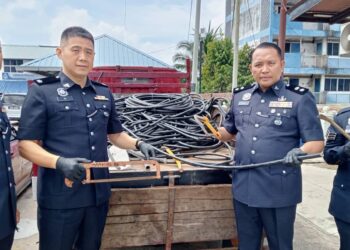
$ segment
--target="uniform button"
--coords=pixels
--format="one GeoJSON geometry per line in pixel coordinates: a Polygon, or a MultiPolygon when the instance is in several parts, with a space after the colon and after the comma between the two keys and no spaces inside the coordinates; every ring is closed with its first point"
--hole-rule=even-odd
{"type": "Polygon", "coordinates": [[[259,127],[259,124],[257,124],[253,125],[257,128],[259,127]]]}
{"type": "Polygon", "coordinates": [[[284,170],[281,172],[284,174],[286,174],[286,171],[284,170]]]}
{"type": "Polygon", "coordinates": [[[277,116],[281,116],[281,114],[279,113],[277,113],[277,116]]]}
{"type": "Polygon", "coordinates": [[[8,150],[5,150],[5,154],[8,154],[8,150]]]}
{"type": "Polygon", "coordinates": [[[238,113],[242,114],[244,112],[242,110],[238,113]]]}
{"type": "Polygon", "coordinates": [[[255,114],[260,115],[261,115],[261,112],[260,111],[255,114]]]}
{"type": "Polygon", "coordinates": [[[4,139],[6,139],[6,136],[4,135],[1,137],[4,139]]]}
{"type": "Polygon", "coordinates": [[[94,132],[92,131],[90,133],[92,137],[94,134],[94,132]]]}
{"type": "Polygon", "coordinates": [[[8,167],[8,171],[10,172],[11,171],[11,167],[8,167]]]}
{"type": "Polygon", "coordinates": [[[277,111],[275,109],[270,109],[272,110],[269,112],[274,113],[277,111]]]}
{"type": "Polygon", "coordinates": [[[256,141],[257,139],[258,138],[254,136],[253,139],[253,141],[256,141]]]}
{"type": "Polygon", "coordinates": [[[344,186],[344,184],[341,184],[341,188],[345,187],[344,186]]]}
{"type": "Polygon", "coordinates": [[[261,103],[265,103],[265,100],[263,99],[261,99],[261,103]]]}
{"type": "Polygon", "coordinates": [[[69,110],[69,106],[65,106],[65,109],[68,110],[69,110]]]}
{"type": "Polygon", "coordinates": [[[90,104],[86,104],[86,107],[90,108],[90,104]]]}
{"type": "Polygon", "coordinates": [[[93,120],[90,116],[89,121],[91,122],[93,120]]]}
{"type": "Polygon", "coordinates": [[[103,108],[106,108],[106,105],[103,105],[103,108]]]}
{"type": "Polygon", "coordinates": [[[253,154],[255,154],[255,150],[251,150],[251,154],[255,155],[253,154]]]}
{"type": "Polygon", "coordinates": [[[82,94],[85,95],[87,94],[83,91],[82,94]]]}
{"type": "Polygon", "coordinates": [[[92,146],[91,149],[94,150],[95,150],[95,146],[92,146]]]}
{"type": "Polygon", "coordinates": [[[12,187],[12,183],[9,183],[9,187],[11,188],[12,187]]]}

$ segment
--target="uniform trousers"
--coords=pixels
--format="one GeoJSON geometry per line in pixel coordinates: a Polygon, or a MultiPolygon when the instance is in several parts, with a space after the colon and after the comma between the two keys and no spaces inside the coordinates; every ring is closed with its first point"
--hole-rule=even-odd
{"type": "Polygon", "coordinates": [[[101,239],[108,211],[108,202],[101,205],[88,207],[69,209],[49,209],[38,206],[39,249],[42,250],[99,250],[101,243],[101,239]]]}
{"type": "Polygon", "coordinates": [[[267,237],[269,248],[271,250],[288,250],[293,249],[294,224],[296,212],[296,205],[279,208],[265,208],[251,207],[234,199],[234,205],[238,236],[239,250],[260,250],[262,241],[262,231],[264,230],[267,237]]]}
{"type": "Polygon", "coordinates": [[[335,220],[339,234],[340,238],[340,250],[349,250],[350,248],[350,223],[344,221],[337,218],[335,218],[335,220]]]}
{"type": "Polygon", "coordinates": [[[2,239],[0,239],[0,249],[3,250],[10,250],[12,246],[14,238],[14,233],[11,233],[11,234],[2,239]]]}

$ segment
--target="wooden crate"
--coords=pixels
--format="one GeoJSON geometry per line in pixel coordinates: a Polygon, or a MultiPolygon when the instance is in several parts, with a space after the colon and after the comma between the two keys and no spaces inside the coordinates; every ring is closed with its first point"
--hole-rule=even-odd
{"type": "Polygon", "coordinates": [[[216,184],[214,185],[187,185],[170,187],[164,186],[144,188],[120,188],[112,189],[112,196],[110,200],[110,207],[102,242],[102,249],[155,245],[162,244],[166,244],[167,234],[167,230],[172,230],[172,243],[180,243],[206,241],[210,241],[236,238],[236,228],[232,203],[231,184],[216,184]],[[169,197],[171,197],[171,193],[175,195],[173,211],[174,211],[173,224],[168,226],[169,197]]]}

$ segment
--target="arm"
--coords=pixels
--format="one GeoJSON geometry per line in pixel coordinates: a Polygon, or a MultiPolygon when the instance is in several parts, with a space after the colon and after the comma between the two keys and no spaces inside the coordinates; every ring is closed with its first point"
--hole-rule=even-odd
{"type": "Polygon", "coordinates": [[[124,149],[131,149],[136,150],[136,143],[137,139],[130,137],[127,133],[123,132],[119,133],[109,134],[108,137],[111,142],[118,147],[124,149]]]}
{"type": "Polygon", "coordinates": [[[304,143],[300,149],[304,152],[310,154],[314,153],[318,153],[322,152],[322,151],[324,147],[324,141],[311,141],[304,143]]]}
{"type": "Polygon", "coordinates": [[[56,168],[56,163],[59,156],[50,153],[41,147],[40,142],[37,140],[20,140],[19,143],[19,151],[21,156],[30,161],[40,166],[46,167],[49,168],[56,168]]]}
{"type": "Polygon", "coordinates": [[[219,130],[218,131],[220,134],[222,139],[220,140],[222,141],[226,141],[235,140],[235,136],[236,138],[235,134],[232,134],[228,132],[225,128],[226,127],[221,127],[217,129],[219,130]]]}

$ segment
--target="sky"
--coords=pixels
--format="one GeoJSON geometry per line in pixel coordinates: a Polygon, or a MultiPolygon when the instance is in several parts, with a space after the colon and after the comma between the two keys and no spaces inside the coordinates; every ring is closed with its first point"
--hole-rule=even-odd
{"type": "MultiPolygon", "coordinates": [[[[193,39],[196,0],[0,0],[1,11],[0,16],[0,39],[3,44],[36,45],[58,45],[61,32],[69,26],[81,26],[87,29],[95,36],[107,34],[154,57],[172,65],[172,57],[176,52],[176,45],[179,41],[193,39]],[[192,3],[192,15],[190,15],[192,3]]],[[[200,27],[208,28],[210,21],[212,29],[221,26],[223,32],[225,27],[225,0],[201,0],[201,14],[200,27]]]]}

